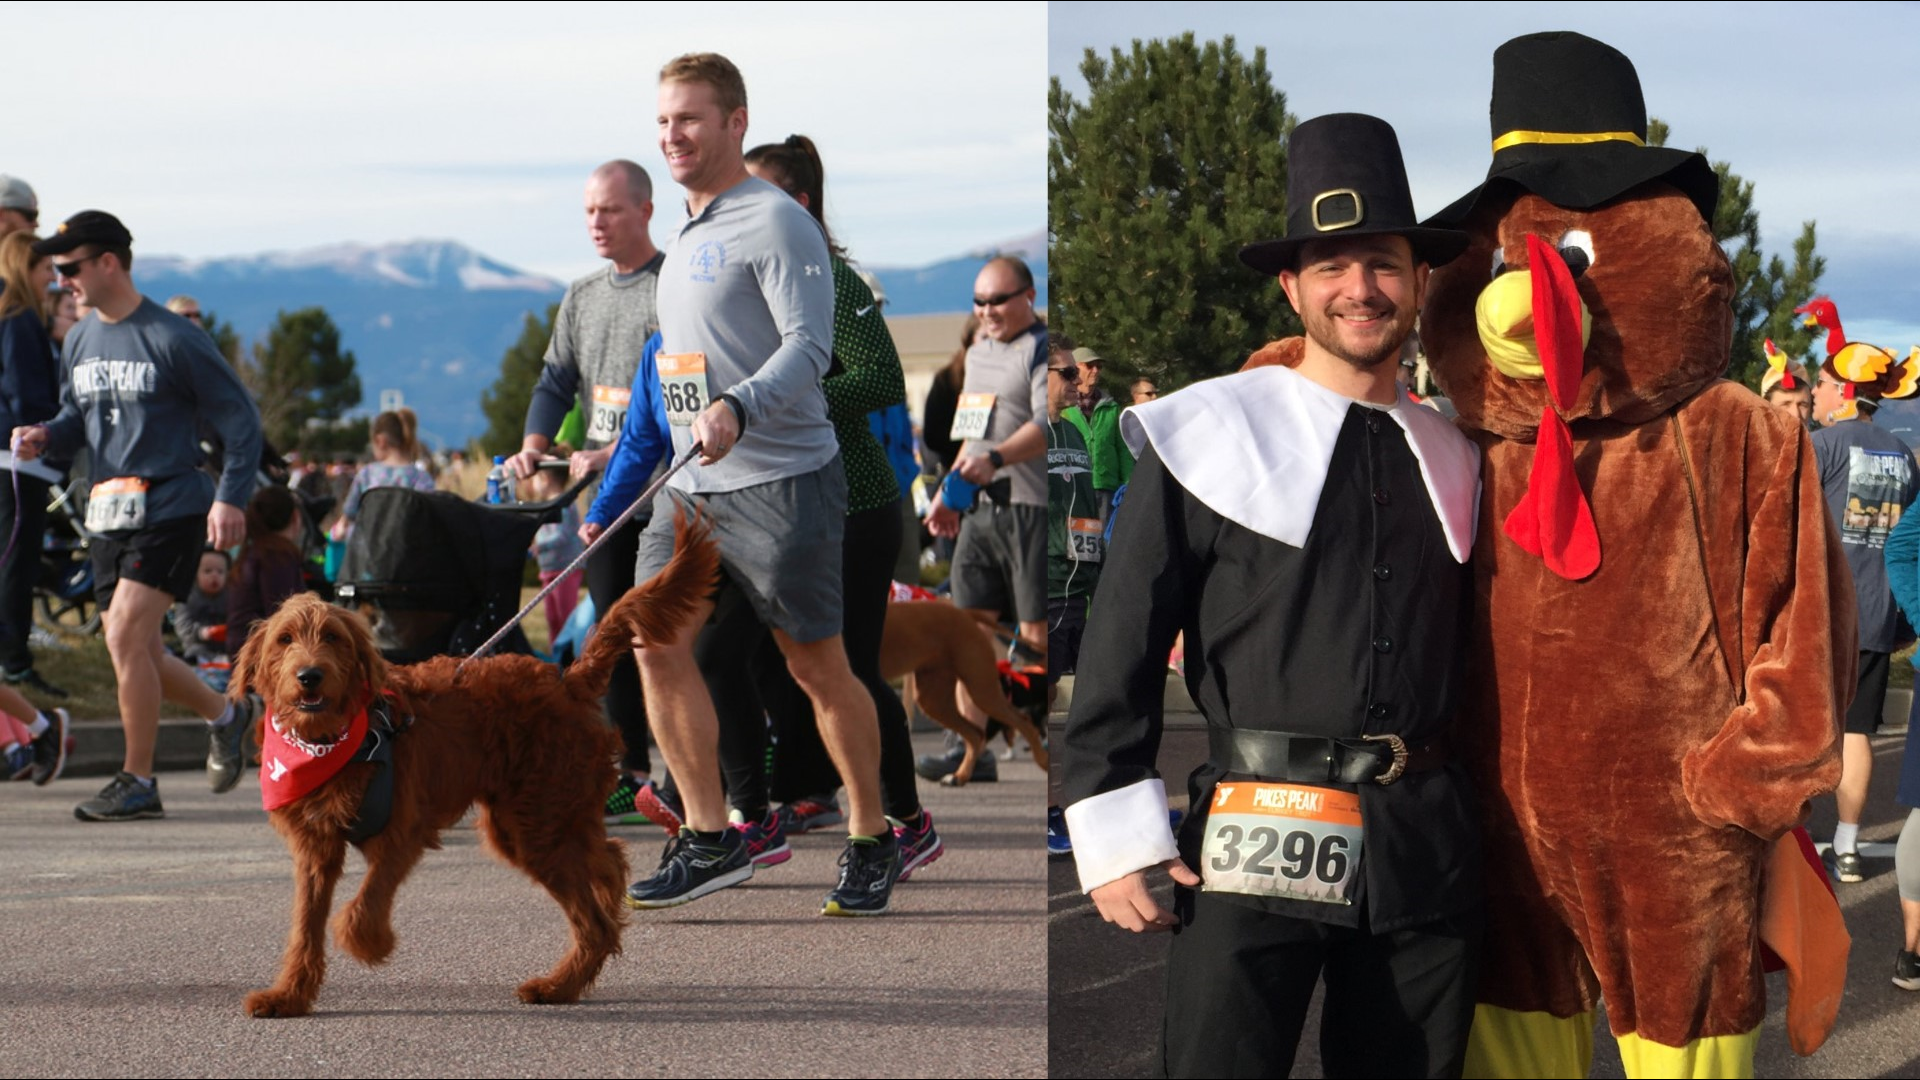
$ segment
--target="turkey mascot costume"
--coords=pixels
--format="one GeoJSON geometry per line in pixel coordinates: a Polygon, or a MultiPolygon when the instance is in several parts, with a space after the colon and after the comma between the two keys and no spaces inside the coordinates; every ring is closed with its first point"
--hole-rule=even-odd
{"type": "Polygon", "coordinates": [[[1854,682],[1855,629],[1849,568],[1826,510],[1808,433],[1743,387],[1720,378],[1729,365],[1732,270],[1710,230],[1719,182],[1702,155],[1646,145],[1646,110],[1633,64],[1610,46],[1569,32],[1518,37],[1495,52],[1492,104],[1493,162],[1486,182],[1428,222],[1468,231],[1467,253],[1432,273],[1420,330],[1434,373],[1484,457],[1482,517],[1473,558],[1477,613],[1457,739],[1480,786],[1486,829],[1488,952],[1468,1067],[1469,1075],[1586,1076],[1596,1000],[1604,997],[1628,1076],[1749,1076],[1764,1010],[1763,942],[1787,961],[1793,1048],[1809,1054],[1831,1029],[1844,978],[1845,937],[1834,902],[1795,828],[1839,776],[1839,721],[1854,682]]]}

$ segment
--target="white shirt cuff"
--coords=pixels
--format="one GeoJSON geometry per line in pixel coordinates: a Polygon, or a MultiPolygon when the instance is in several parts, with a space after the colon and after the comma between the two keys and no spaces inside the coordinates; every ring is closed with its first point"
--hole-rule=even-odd
{"type": "Polygon", "coordinates": [[[1146,780],[1076,802],[1064,810],[1083,891],[1088,891],[1134,872],[1179,857],[1170,823],[1165,787],[1160,778],[1146,780]]]}

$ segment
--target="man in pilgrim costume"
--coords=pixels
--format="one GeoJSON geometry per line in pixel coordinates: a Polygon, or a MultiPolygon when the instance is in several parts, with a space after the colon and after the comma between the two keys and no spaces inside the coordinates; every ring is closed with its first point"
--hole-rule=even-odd
{"type": "Polygon", "coordinates": [[[1450,261],[1465,245],[1460,232],[1418,227],[1395,133],[1385,121],[1340,113],[1300,123],[1290,138],[1286,238],[1244,248],[1242,261],[1278,279],[1308,332],[1298,365],[1266,367],[1200,383],[1123,414],[1123,435],[1139,457],[1124,508],[1117,512],[1106,571],[1090,617],[1065,739],[1064,794],[1080,879],[1105,919],[1131,931],[1171,930],[1164,1060],[1169,1076],[1286,1075],[1316,980],[1326,973],[1321,1059],[1328,1076],[1457,1075],[1465,1051],[1481,935],[1479,845],[1465,775],[1450,753],[1479,482],[1479,454],[1439,413],[1415,405],[1395,383],[1396,359],[1420,305],[1429,267],[1450,261]],[[1177,838],[1169,828],[1165,787],[1156,769],[1166,654],[1185,631],[1188,688],[1209,724],[1211,758],[1188,779],[1192,808],[1177,838]],[[1146,873],[1160,866],[1180,885],[1169,913],[1149,894],[1146,873]]]}

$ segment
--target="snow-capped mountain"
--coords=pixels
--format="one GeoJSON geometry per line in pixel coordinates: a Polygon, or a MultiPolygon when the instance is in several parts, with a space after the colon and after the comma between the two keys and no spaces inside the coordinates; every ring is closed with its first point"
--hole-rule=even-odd
{"type": "MultiPolygon", "coordinates": [[[[433,445],[460,445],[485,429],[479,398],[497,377],[502,356],[520,336],[527,315],[540,315],[563,295],[564,283],[498,262],[453,240],[425,240],[381,245],[345,243],[303,250],[192,260],[163,255],[141,255],[133,268],[140,289],[157,300],[188,292],[251,343],[264,335],[279,311],[320,306],[340,328],[343,347],[355,353],[365,397],[360,411],[373,411],[383,390],[396,389],[420,416],[422,435],[433,445]]],[[[1027,258],[1045,303],[1044,231],[921,268],[869,268],[882,283],[889,316],[968,310],[973,281],[984,258],[1003,252],[1027,258]]]]}
{"type": "Polygon", "coordinates": [[[207,260],[191,260],[170,256],[142,257],[141,268],[145,273],[177,274],[186,279],[216,283],[249,281],[310,273],[326,274],[350,281],[391,284],[420,289],[457,288],[472,291],[492,290],[550,292],[564,284],[499,263],[457,242],[446,240],[422,240],[377,246],[347,243],[289,252],[275,252],[207,260]]]}

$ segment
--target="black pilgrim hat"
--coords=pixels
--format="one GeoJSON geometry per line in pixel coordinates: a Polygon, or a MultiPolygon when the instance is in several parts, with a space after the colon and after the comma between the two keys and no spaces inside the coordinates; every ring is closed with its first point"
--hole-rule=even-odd
{"type": "Polygon", "coordinates": [[[1562,31],[1527,35],[1505,42],[1494,54],[1490,115],[1494,156],[1484,183],[1428,220],[1428,226],[1459,227],[1488,193],[1517,189],[1537,194],[1562,207],[1586,210],[1611,200],[1648,181],[1663,180],[1680,189],[1710,223],[1718,200],[1718,178],[1700,153],[1646,145],[1647,115],[1640,83],[1631,61],[1615,48],[1581,34],[1562,31]]]}
{"type": "Polygon", "coordinates": [[[1324,115],[1298,124],[1289,136],[1286,237],[1245,245],[1238,254],[1245,264],[1268,275],[1296,268],[1300,247],[1315,239],[1387,234],[1406,236],[1419,260],[1435,267],[1451,260],[1466,248],[1467,235],[1449,227],[1423,227],[1415,213],[1397,137],[1389,123],[1365,114],[1345,113],[1324,115]]]}

